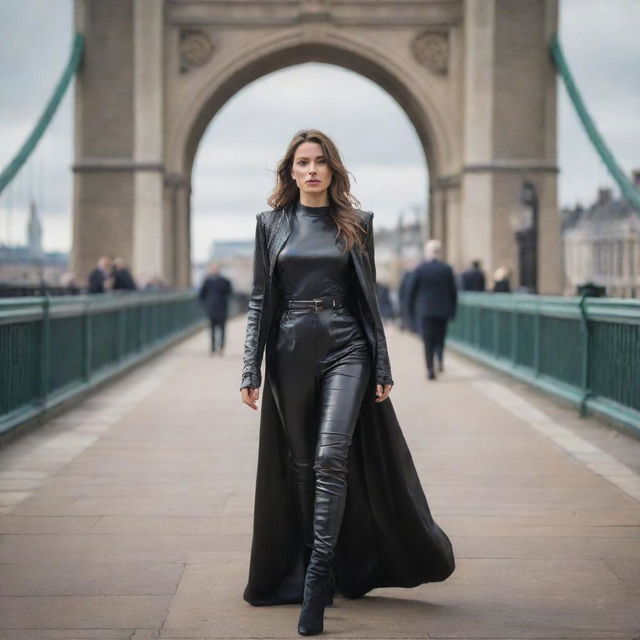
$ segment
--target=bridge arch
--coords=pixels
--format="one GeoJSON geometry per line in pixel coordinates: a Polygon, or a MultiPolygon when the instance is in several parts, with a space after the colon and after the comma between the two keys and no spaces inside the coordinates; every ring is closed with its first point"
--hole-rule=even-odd
{"type": "MultiPolygon", "coordinates": [[[[431,177],[441,175],[443,168],[452,166],[456,147],[451,122],[443,113],[443,105],[438,103],[432,90],[424,78],[424,68],[417,65],[404,65],[385,49],[347,34],[330,31],[321,37],[309,35],[302,30],[295,37],[269,36],[255,42],[250,50],[232,51],[226,56],[221,56],[218,64],[200,73],[197,84],[181,94],[186,98],[178,103],[167,132],[166,162],[169,175],[180,178],[168,182],[172,192],[168,199],[169,213],[182,243],[189,243],[190,189],[194,158],[203,135],[210,122],[227,101],[252,82],[272,72],[298,64],[313,62],[332,64],[352,71],[374,82],[389,94],[405,112],[420,139],[431,177]]],[[[186,268],[181,259],[176,256],[173,264],[180,272],[186,268]]],[[[179,256],[189,256],[189,247],[178,248],[179,256]]]]}
{"type": "Polygon", "coordinates": [[[201,139],[208,125],[225,103],[247,85],[268,74],[284,68],[308,62],[317,62],[335,65],[350,70],[371,80],[391,95],[405,112],[413,125],[422,144],[430,171],[436,176],[451,160],[455,146],[450,130],[451,126],[421,79],[414,76],[414,70],[407,70],[383,52],[377,52],[374,48],[345,37],[335,38],[329,43],[322,41],[309,41],[300,36],[297,42],[286,42],[284,46],[280,39],[274,38],[260,43],[249,53],[245,52],[224,65],[223,72],[219,74],[212,70],[208,75],[203,75],[198,90],[183,104],[172,128],[168,134],[168,157],[177,163],[170,168],[187,176],[191,173],[194,158],[201,139]]]}
{"type": "Polygon", "coordinates": [[[466,2],[462,0],[396,0],[389,2],[310,0],[230,3],[226,0],[121,0],[111,3],[76,1],[76,27],[86,38],[86,48],[76,87],[76,141],[73,270],[85,274],[102,252],[118,253],[131,260],[137,273],[162,275],[173,284],[186,287],[190,280],[190,184],[195,154],[206,127],[223,105],[245,85],[275,70],[310,61],[333,64],[358,73],[382,87],[408,115],[422,144],[429,169],[430,234],[443,240],[448,259],[459,269],[479,257],[489,272],[501,264],[511,267],[517,280],[516,239],[508,223],[524,180],[537,188],[539,236],[546,249],[545,259],[538,262],[540,293],[554,293],[562,291],[559,223],[557,213],[555,128],[556,76],[546,47],[557,26],[557,0],[466,2]]]}

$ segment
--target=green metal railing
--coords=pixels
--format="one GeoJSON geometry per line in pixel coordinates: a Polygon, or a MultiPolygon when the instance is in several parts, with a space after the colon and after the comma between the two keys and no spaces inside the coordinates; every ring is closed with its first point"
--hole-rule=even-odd
{"type": "Polygon", "coordinates": [[[0,301],[0,434],[111,377],[188,333],[205,322],[202,309],[193,291],[172,293],[143,293],[7,299],[0,301]]]}
{"type": "Polygon", "coordinates": [[[460,296],[458,314],[450,329],[450,344],[462,352],[564,398],[575,404],[584,415],[589,409],[610,418],[640,436],[640,301],[615,299],[547,297],[521,294],[487,294],[466,292],[460,296]]]}

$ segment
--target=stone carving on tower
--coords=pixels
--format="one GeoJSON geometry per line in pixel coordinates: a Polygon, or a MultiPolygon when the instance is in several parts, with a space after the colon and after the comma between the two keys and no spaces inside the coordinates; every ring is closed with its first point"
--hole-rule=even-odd
{"type": "Polygon", "coordinates": [[[411,47],[414,57],[419,63],[435,73],[443,75],[448,73],[449,49],[449,42],[448,33],[444,32],[423,31],[414,37],[411,43],[411,47]]]}
{"type": "Polygon", "coordinates": [[[192,68],[201,66],[207,63],[211,58],[214,52],[214,46],[209,37],[204,31],[195,29],[186,29],[181,31],[180,36],[180,60],[181,64],[180,71],[184,72],[188,71],[192,68]]]}

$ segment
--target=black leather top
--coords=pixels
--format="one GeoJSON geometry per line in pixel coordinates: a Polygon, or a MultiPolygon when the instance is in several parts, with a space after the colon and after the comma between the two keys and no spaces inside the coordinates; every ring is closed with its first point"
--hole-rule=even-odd
{"type": "Polygon", "coordinates": [[[288,300],[292,298],[311,299],[323,296],[336,296],[353,300],[355,295],[356,276],[349,252],[344,252],[336,241],[337,228],[329,213],[329,206],[317,207],[309,207],[297,202],[290,236],[278,255],[275,268],[283,300],[288,300]]]}

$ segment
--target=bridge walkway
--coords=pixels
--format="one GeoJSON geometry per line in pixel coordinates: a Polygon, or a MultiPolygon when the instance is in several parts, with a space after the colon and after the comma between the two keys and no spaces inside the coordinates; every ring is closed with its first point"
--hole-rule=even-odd
{"type": "MultiPolygon", "coordinates": [[[[207,355],[208,334],[201,332],[116,381],[0,452],[0,640],[263,638],[294,638],[299,607],[252,608],[241,599],[248,565],[259,415],[240,403],[238,386],[244,318],[229,322],[227,354],[222,358],[207,355]]],[[[452,539],[458,567],[449,580],[412,589],[381,589],[356,602],[338,597],[326,615],[326,638],[547,638],[637,638],[640,633],[640,443],[592,419],[585,420],[529,388],[450,353],[446,371],[435,383],[425,380],[421,346],[416,337],[387,327],[395,384],[391,396],[435,517],[452,539]]]]}

